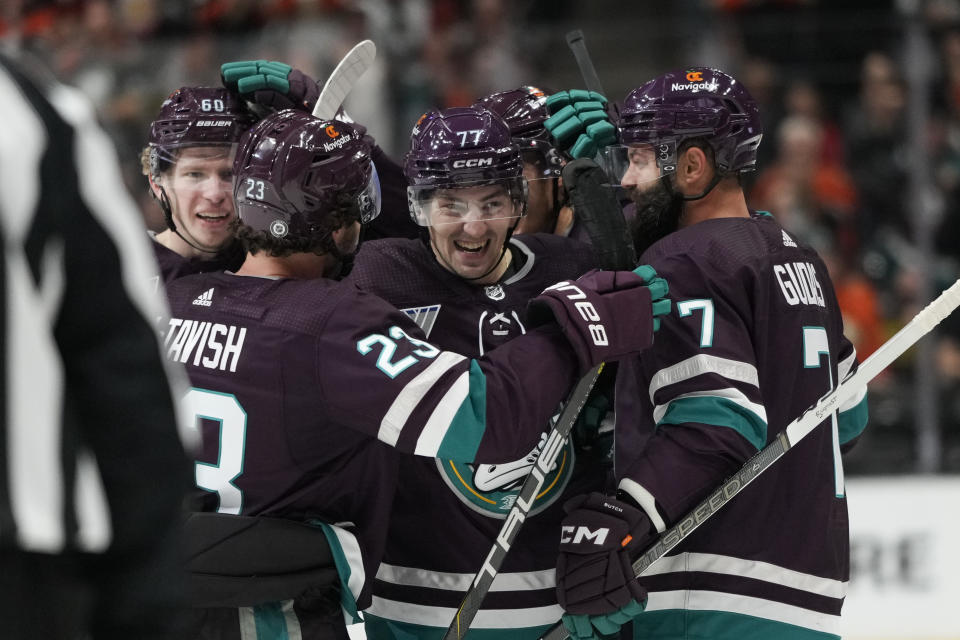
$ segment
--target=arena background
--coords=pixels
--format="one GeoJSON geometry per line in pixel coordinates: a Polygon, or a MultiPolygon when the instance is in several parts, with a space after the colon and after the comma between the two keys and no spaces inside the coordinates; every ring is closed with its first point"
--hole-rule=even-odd
{"type": "MultiPolygon", "coordinates": [[[[428,108],[468,104],[488,93],[529,83],[550,90],[584,86],[563,37],[570,29],[582,29],[607,93],[614,101],[655,74],[693,64],[721,67],[739,78],[761,103],[765,132],[758,171],[748,178],[750,206],[770,210],[796,234],[815,245],[828,261],[845,315],[846,330],[863,359],[910,319],[926,301],[960,276],[960,0],[867,1],[837,0],[686,0],[679,2],[536,0],[240,0],[40,2],[5,0],[0,27],[4,46],[21,44],[41,53],[62,79],[81,88],[93,99],[124,160],[129,188],[138,198],[149,226],[157,229],[161,217],[139,172],[138,155],[163,96],[182,85],[217,84],[221,62],[257,58],[282,60],[322,79],[355,42],[371,37],[379,48],[377,62],[345,104],[395,158],[402,155],[412,123],[428,108]]],[[[960,527],[960,320],[958,313],[870,385],[870,427],[847,460],[853,548],[851,589],[844,612],[846,638],[960,639],[960,622],[951,609],[960,598],[960,558],[955,533],[960,527]]]]}

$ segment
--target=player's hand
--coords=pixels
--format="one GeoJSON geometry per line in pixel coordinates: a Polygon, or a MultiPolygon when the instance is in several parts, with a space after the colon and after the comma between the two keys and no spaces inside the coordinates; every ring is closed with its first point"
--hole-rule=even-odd
{"type": "Polygon", "coordinates": [[[546,100],[546,107],[551,116],[544,122],[544,126],[554,139],[558,148],[574,158],[594,157],[601,148],[616,142],[616,129],[609,119],[606,109],[607,99],[599,93],[581,90],[569,90],[553,94],[546,100]]]}
{"type": "Polygon", "coordinates": [[[591,271],[574,281],[564,281],[550,286],[529,303],[529,319],[532,327],[553,320],[559,324],[575,353],[584,372],[601,362],[612,361],[641,352],[652,344],[656,317],[670,311],[670,301],[663,299],[669,290],[666,281],[658,277],[651,267],[634,271],[591,271]]]}
{"type": "Polygon", "coordinates": [[[285,63],[264,60],[229,62],[221,65],[221,77],[223,85],[228,89],[235,91],[247,100],[257,105],[275,110],[293,108],[311,112],[320,93],[320,87],[314,79],[285,63]]]}
{"type": "Polygon", "coordinates": [[[669,292],[669,286],[666,280],[658,275],[654,268],[649,265],[641,265],[633,270],[633,273],[639,276],[645,285],[651,291],[653,324],[653,332],[658,331],[660,327],[661,317],[669,314],[672,308],[672,302],[666,297],[669,292]]]}
{"type": "Polygon", "coordinates": [[[640,553],[654,537],[655,530],[646,514],[639,508],[601,493],[595,492],[570,499],[564,506],[567,515],[562,522],[560,549],[557,566],[557,590],[559,603],[566,613],[563,620],[572,637],[582,640],[596,637],[598,632],[607,635],[615,633],[623,623],[643,611],[648,593],[638,582],[632,571],[632,556],[640,553]]]}

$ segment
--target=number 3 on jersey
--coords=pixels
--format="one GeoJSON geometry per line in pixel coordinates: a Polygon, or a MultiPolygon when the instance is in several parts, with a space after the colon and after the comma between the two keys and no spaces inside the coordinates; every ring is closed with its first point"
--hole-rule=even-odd
{"type": "Polygon", "coordinates": [[[197,487],[217,494],[219,499],[218,512],[237,515],[241,512],[243,499],[241,490],[233,483],[243,470],[243,465],[247,423],[247,415],[234,395],[196,388],[192,388],[185,396],[184,400],[191,414],[197,419],[208,419],[219,423],[219,436],[218,459],[216,464],[195,462],[195,480],[197,487]]]}

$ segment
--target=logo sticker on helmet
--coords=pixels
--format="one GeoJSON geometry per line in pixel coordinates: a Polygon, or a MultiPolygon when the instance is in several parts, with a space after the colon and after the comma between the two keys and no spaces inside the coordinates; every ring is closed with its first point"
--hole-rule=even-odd
{"type": "Polygon", "coordinates": [[[325,129],[326,135],[331,138],[335,138],[341,134],[335,130],[334,125],[328,125],[325,129]]]}
{"type": "Polygon", "coordinates": [[[275,220],[270,223],[269,230],[272,235],[277,238],[281,238],[286,236],[289,230],[287,223],[282,220],[275,220]]]}
{"type": "Polygon", "coordinates": [[[703,76],[702,71],[688,71],[686,74],[686,78],[688,82],[693,83],[698,83],[703,82],[703,76]]]}

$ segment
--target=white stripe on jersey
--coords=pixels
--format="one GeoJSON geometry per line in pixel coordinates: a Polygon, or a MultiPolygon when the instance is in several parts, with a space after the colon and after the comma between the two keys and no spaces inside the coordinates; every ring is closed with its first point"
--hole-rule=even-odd
{"type": "Polygon", "coordinates": [[[714,373],[730,380],[747,383],[759,388],[759,381],[756,367],[751,364],[704,354],[698,354],[669,367],[660,370],[652,377],[649,387],[649,394],[652,403],[656,391],[663,387],[670,385],[707,373],[714,373]]]}
{"type": "MultiPolygon", "coordinates": [[[[560,620],[565,611],[558,605],[513,609],[480,609],[471,625],[471,629],[515,629],[552,624],[560,620]]],[[[389,600],[374,595],[371,605],[365,612],[385,619],[419,625],[446,629],[457,612],[457,608],[420,605],[389,600]]]]}
{"type": "Polygon", "coordinates": [[[7,340],[7,387],[4,392],[9,404],[6,417],[8,427],[7,446],[10,505],[17,528],[18,543],[24,550],[57,553],[66,542],[62,519],[64,501],[60,454],[63,384],[60,356],[44,321],[59,302],[33,287],[33,278],[23,249],[39,198],[40,160],[48,139],[41,121],[21,95],[20,88],[5,71],[0,71],[0,94],[11,97],[3,105],[4,126],[0,130],[0,149],[11,152],[0,154],[0,193],[4,194],[4,226],[7,279],[7,336],[17,336],[17,340],[7,340]]]}
{"type": "MultiPolygon", "coordinates": [[[[323,526],[333,531],[342,552],[350,568],[350,573],[347,584],[355,603],[363,588],[366,578],[363,561],[363,555],[358,540],[354,534],[340,526],[325,523],[323,526]]],[[[344,610],[344,615],[348,624],[352,623],[352,615],[344,610]]]]}
{"type": "Polygon", "coordinates": [[[848,582],[821,577],[789,569],[770,563],[743,559],[725,555],[685,552],[672,556],[665,556],[652,564],[643,575],[656,575],[679,572],[704,572],[731,575],[769,582],[795,589],[839,599],[846,597],[848,582]]]}
{"type": "Polygon", "coordinates": [[[840,636],[840,616],[826,614],[795,606],[748,596],[711,591],[680,590],[678,591],[650,592],[645,611],[676,609],[729,612],[757,617],[811,629],[840,636]]]}
{"type": "Polygon", "coordinates": [[[414,409],[423,397],[436,382],[441,377],[450,369],[467,358],[459,354],[443,351],[430,365],[407,384],[394,400],[383,419],[377,436],[380,440],[391,446],[395,446],[402,430],[414,409]]]}
{"type": "Polygon", "coordinates": [[[432,457],[436,457],[441,444],[449,429],[454,418],[468,396],[470,389],[470,372],[466,371],[461,374],[433,410],[418,438],[414,454],[432,457]]]}
{"type": "Polygon", "coordinates": [[[683,398],[700,397],[718,397],[726,399],[750,411],[767,423],[767,416],[764,405],[750,401],[744,393],[734,388],[700,391],[695,391],[679,395],[673,398],[668,402],[664,404],[655,406],[653,414],[654,423],[658,425],[673,402],[683,398]]]}
{"type": "MultiPolygon", "coordinates": [[[[376,578],[381,581],[395,584],[452,591],[466,592],[475,577],[475,573],[442,572],[381,563],[377,571],[376,578]]],[[[554,568],[541,571],[497,573],[489,591],[526,591],[542,589],[552,589],[556,587],[556,573],[554,568]]]]}

